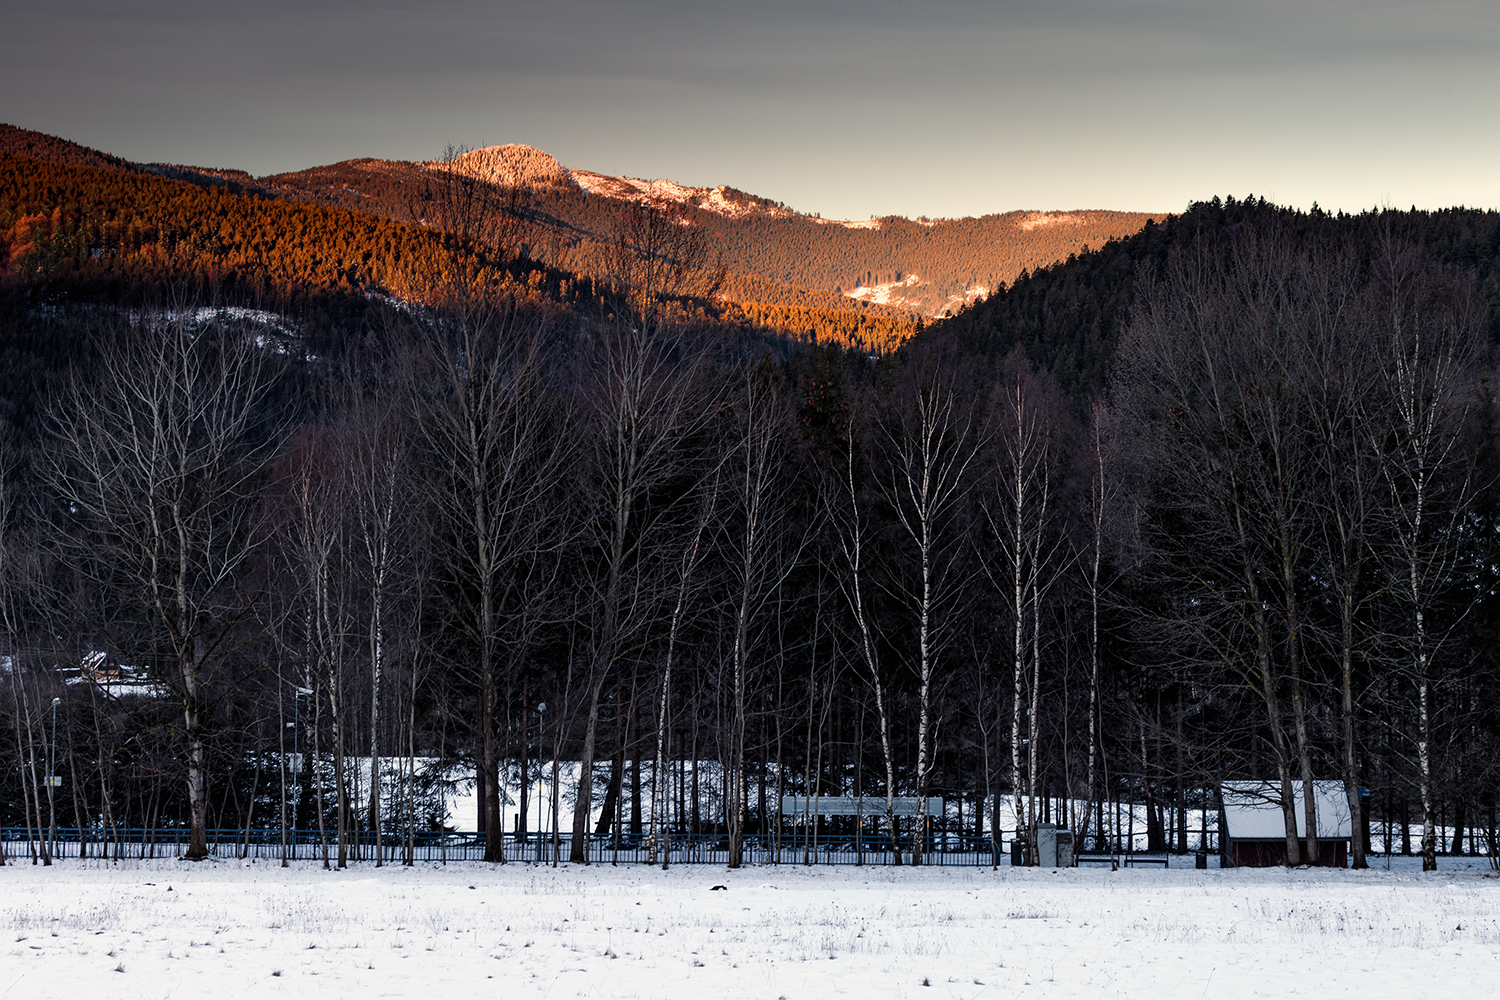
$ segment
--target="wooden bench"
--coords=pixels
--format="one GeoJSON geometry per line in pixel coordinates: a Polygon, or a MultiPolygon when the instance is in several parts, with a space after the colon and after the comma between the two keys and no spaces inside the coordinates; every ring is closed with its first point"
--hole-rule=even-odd
{"type": "Polygon", "coordinates": [[[1118,864],[1125,867],[1152,866],[1169,867],[1169,855],[1162,853],[1124,853],[1116,855],[1093,853],[1077,854],[1076,863],[1081,866],[1088,864],[1118,864]]]}
{"type": "Polygon", "coordinates": [[[1164,853],[1158,854],[1149,854],[1135,853],[1122,855],[1122,861],[1128,867],[1151,866],[1169,867],[1169,855],[1164,853]]]}

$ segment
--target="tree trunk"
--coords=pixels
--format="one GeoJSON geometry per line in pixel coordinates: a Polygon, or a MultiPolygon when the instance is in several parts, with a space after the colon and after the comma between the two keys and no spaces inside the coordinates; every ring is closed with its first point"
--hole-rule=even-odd
{"type": "Polygon", "coordinates": [[[188,860],[195,861],[207,858],[209,854],[205,838],[207,807],[205,748],[201,728],[200,712],[197,703],[197,689],[198,663],[193,651],[185,651],[182,658],[183,715],[187,746],[187,788],[189,804],[189,844],[184,856],[188,860]]]}
{"type": "Polygon", "coordinates": [[[1348,798],[1351,821],[1351,868],[1364,869],[1368,867],[1365,845],[1367,830],[1364,814],[1364,803],[1361,797],[1356,766],[1356,751],[1352,670],[1352,653],[1351,618],[1346,607],[1341,655],[1342,737],[1346,792],[1348,798]]]}

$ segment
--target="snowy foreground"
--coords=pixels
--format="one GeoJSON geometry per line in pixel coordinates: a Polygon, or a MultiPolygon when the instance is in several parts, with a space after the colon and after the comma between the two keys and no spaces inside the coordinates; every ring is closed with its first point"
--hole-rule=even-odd
{"type": "Polygon", "coordinates": [[[1500,980],[1500,882],[1476,865],[1424,875],[1417,871],[1137,870],[746,868],[541,867],[527,864],[357,868],[340,873],[305,864],[285,870],[262,862],[71,862],[48,869],[23,863],[0,868],[0,997],[399,997],[812,998],[840,996],[938,998],[1379,997],[1475,997],[1493,995],[1500,980]]]}

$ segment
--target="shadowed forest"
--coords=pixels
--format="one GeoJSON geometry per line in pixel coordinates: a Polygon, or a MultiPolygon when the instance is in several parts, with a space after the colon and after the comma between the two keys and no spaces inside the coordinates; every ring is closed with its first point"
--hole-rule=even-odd
{"type": "MultiPolygon", "coordinates": [[[[1356,827],[1420,825],[1423,858],[1473,849],[1498,856],[1495,385],[1500,215],[1479,212],[1300,214],[1255,201],[1208,203],[1019,280],[906,341],[858,311],[837,337],[796,336],[796,306],[725,305],[713,234],[640,204],[621,209],[586,278],[530,252],[514,196],[438,170],[422,191],[425,225],[100,167],[5,156],[0,353],[0,644],[4,824],[95,829],[186,827],[201,858],[206,830],[284,827],[290,787],[344,865],[371,836],[402,845],[434,827],[429,782],[442,764],[475,768],[488,860],[503,861],[515,776],[576,761],[577,785],[562,791],[576,861],[589,834],[722,834],[736,866],[745,840],[772,828],[782,794],[862,795],[887,805],[867,834],[920,865],[927,841],[891,804],[899,796],[958,804],[939,824],[997,838],[1002,799],[1030,824],[1059,821],[1101,847],[1115,803],[1140,804],[1153,850],[1187,849],[1190,811],[1211,807],[1220,780],[1344,781],[1356,827]],[[717,762],[709,809],[689,761],[717,762]],[[398,772],[371,801],[369,767],[383,758],[398,772]],[[320,766],[289,771],[290,738],[320,766]]],[[[1316,863],[1317,837],[1300,841],[1288,806],[1289,857],[1316,863]]]]}

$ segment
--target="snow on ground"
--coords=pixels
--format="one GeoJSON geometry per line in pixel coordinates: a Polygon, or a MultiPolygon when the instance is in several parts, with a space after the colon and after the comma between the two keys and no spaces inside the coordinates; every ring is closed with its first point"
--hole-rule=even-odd
{"type": "Polygon", "coordinates": [[[926,869],[678,866],[672,869],[477,864],[332,870],[241,862],[154,862],[107,864],[95,861],[0,868],[0,997],[451,997],[455,996],[665,998],[815,998],[843,996],[928,998],[1391,997],[1489,996],[1500,973],[1500,883],[1475,866],[1424,875],[1407,865],[1395,871],[926,869]]]}

